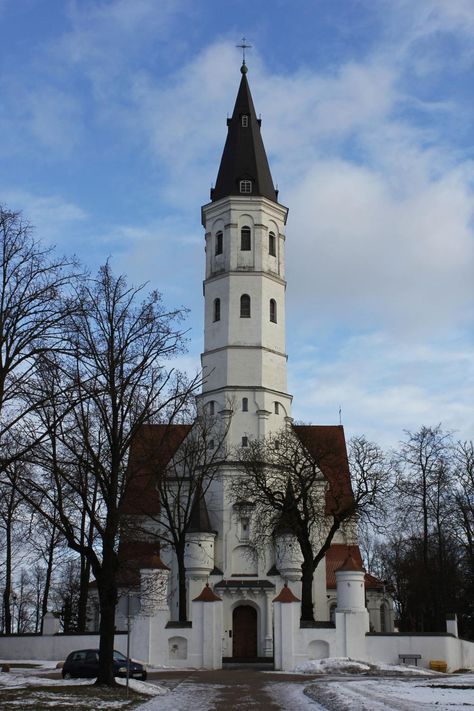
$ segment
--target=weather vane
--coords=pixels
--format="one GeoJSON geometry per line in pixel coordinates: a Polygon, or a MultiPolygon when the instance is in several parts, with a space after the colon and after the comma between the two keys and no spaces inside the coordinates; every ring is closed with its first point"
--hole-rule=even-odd
{"type": "Polygon", "coordinates": [[[241,48],[242,49],[243,61],[243,65],[245,65],[245,50],[252,47],[252,45],[246,43],[246,39],[244,36],[242,39],[242,44],[236,45],[237,48],[241,48]]]}

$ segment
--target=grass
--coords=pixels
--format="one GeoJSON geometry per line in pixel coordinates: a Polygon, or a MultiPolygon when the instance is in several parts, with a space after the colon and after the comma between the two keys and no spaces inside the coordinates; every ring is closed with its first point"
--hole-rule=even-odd
{"type": "Polygon", "coordinates": [[[78,711],[102,710],[106,711],[114,709],[134,709],[150,698],[129,690],[128,699],[125,688],[121,687],[108,688],[91,686],[64,686],[53,687],[49,686],[43,687],[39,686],[17,689],[4,688],[0,690],[0,711],[16,711],[20,708],[24,711],[78,711]]]}

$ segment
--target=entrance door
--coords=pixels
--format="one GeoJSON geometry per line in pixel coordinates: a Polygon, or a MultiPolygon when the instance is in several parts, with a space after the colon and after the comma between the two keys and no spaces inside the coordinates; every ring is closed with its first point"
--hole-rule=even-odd
{"type": "Polygon", "coordinates": [[[233,610],[233,657],[246,658],[257,657],[257,613],[256,609],[249,605],[240,605],[233,610]]]}

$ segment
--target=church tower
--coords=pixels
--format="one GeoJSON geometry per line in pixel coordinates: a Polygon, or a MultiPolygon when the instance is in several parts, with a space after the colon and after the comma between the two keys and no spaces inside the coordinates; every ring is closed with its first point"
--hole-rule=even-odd
{"type": "Polygon", "coordinates": [[[260,131],[261,119],[257,118],[247,78],[247,68],[244,61],[241,70],[242,76],[232,116],[227,122],[228,132],[215,186],[211,191],[211,202],[202,207],[202,223],[205,229],[206,270],[204,284],[205,310],[205,328],[204,351],[201,357],[204,379],[200,405],[211,415],[232,414],[228,440],[229,446],[245,446],[250,438],[259,437],[282,428],[291,416],[291,397],[287,391],[287,356],[285,350],[285,227],[288,210],[278,201],[260,131]]]}

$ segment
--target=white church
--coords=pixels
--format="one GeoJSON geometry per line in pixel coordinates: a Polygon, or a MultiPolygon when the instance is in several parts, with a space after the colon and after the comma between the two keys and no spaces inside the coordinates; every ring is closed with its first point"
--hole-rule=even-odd
{"type": "MultiPolygon", "coordinates": [[[[133,655],[154,663],[219,668],[224,660],[273,660],[276,669],[291,669],[304,659],[334,656],[349,656],[397,663],[404,654],[422,658],[447,658],[449,645],[457,647],[451,658],[461,662],[467,644],[457,639],[456,620],[448,621],[448,632],[436,639],[446,644],[438,650],[431,647],[433,640],[394,635],[393,603],[382,581],[364,572],[354,522],[339,529],[313,580],[314,624],[300,624],[301,554],[297,543],[278,546],[278,540],[262,555],[252,550],[251,515],[232,493],[230,485],[236,466],[224,462],[203,497],[196,497],[186,536],[187,621],[178,620],[177,566],[173,550],[157,546],[156,538],[122,541],[120,554],[126,571],[123,592],[135,585],[138,612],[132,624],[133,655]],[[162,595],[149,595],[152,582],[162,595]]],[[[335,452],[338,466],[329,468],[321,461],[321,473],[330,488],[336,485],[352,496],[343,426],[294,426],[292,419],[292,397],[287,388],[287,355],[285,349],[285,231],[288,209],[278,201],[261,134],[261,121],[255,112],[244,60],[241,79],[214,189],[201,211],[205,237],[203,388],[199,398],[199,410],[226,422],[226,446],[244,449],[251,441],[290,427],[317,461],[318,446],[324,441],[335,452]]],[[[160,503],[153,487],[155,473],[142,467],[123,510],[126,516],[159,517],[160,503]]],[[[192,430],[192,426],[147,425],[146,441],[157,443],[163,472],[192,430]]],[[[140,470],[138,446],[131,452],[130,469],[140,470]]],[[[125,628],[125,606],[120,604],[117,616],[117,629],[125,628]]]]}

